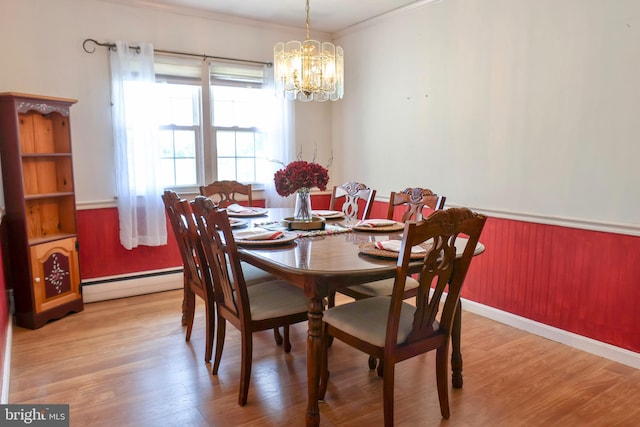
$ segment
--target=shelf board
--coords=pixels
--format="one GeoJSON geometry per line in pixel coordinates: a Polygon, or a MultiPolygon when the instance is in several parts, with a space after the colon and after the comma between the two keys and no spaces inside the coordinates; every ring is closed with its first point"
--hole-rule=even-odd
{"type": "Polygon", "coordinates": [[[24,158],[32,158],[51,157],[71,157],[71,153],[69,152],[47,152],[45,153],[23,153],[20,155],[24,158]]]}
{"type": "Polygon", "coordinates": [[[29,238],[29,245],[31,246],[53,241],[65,239],[78,236],[77,234],[71,233],[56,233],[58,234],[53,234],[39,237],[35,238],[29,238]]]}
{"type": "Polygon", "coordinates": [[[45,193],[29,195],[25,195],[25,200],[35,200],[49,198],[57,198],[61,197],[74,196],[74,192],[57,192],[55,193],[45,193]]]}

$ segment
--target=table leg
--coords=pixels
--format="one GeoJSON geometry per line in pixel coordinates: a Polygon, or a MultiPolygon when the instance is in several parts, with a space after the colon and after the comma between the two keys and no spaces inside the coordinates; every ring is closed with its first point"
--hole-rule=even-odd
{"type": "Polygon", "coordinates": [[[452,327],[451,341],[452,345],[451,365],[452,371],[452,384],[454,388],[462,388],[463,384],[462,369],[463,362],[461,352],[461,301],[458,301],[457,307],[454,316],[452,327]]]}
{"type": "Polygon", "coordinates": [[[306,427],[317,427],[320,423],[320,418],[318,402],[318,395],[320,375],[321,351],[321,337],[323,310],[323,304],[322,299],[313,298],[309,300],[308,321],[307,356],[308,405],[306,415],[306,427]]]}

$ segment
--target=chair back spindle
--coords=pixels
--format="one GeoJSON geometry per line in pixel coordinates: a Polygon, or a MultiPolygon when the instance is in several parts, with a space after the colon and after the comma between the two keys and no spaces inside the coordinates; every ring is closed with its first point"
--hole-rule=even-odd
{"type": "Polygon", "coordinates": [[[335,210],[337,205],[338,200],[343,199],[342,211],[349,220],[362,219],[368,219],[373,206],[376,190],[368,187],[365,184],[356,182],[349,182],[339,186],[334,186],[330,202],[329,210],[335,210]],[[364,201],[364,207],[360,216],[360,200],[364,201]]]}
{"type": "Polygon", "coordinates": [[[200,187],[200,195],[211,198],[218,207],[223,208],[233,204],[238,203],[237,195],[245,195],[247,206],[253,206],[252,192],[252,188],[251,184],[243,184],[237,181],[229,180],[224,180],[220,181],[216,181],[208,185],[200,187]]]}
{"type": "Polygon", "coordinates": [[[406,210],[402,214],[400,221],[405,222],[411,219],[418,221],[422,220],[423,216],[423,209],[426,207],[434,211],[443,209],[446,198],[445,196],[438,196],[429,189],[417,187],[411,187],[399,192],[391,192],[389,202],[387,218],[393,220],[396,207],[402,205],[406,206],[406,210]]]}

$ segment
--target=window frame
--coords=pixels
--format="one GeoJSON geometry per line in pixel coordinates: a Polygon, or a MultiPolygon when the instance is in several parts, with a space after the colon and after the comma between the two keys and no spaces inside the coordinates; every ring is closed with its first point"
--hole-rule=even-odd
{"type": "MultiPolygon", "coordinates": [[[[226,78],[215,77],[214,67],[235,69],[258,70],[255,66],[239,64],[229,64],[223,61],[216,60],[186,59],[168,54],[158,55],[160,61],[155,60],[156,69],[159,62],[163,64],[183,64],[195,71],[196,66],[201,70],[199,78],[194,75],[185,77],[162,72],[156,76],[156,83],[165,82],[175,84],[187,84],[199,87],[199,125],[189,126],[170,124],[160,126],[160,130],[196,130],[195,152],[196,160],[196,185],[170,185],[165,188],[184,193],[199,193],[199,187],[218,179],[217,130],[227,130],[237,132],[247,131],[257,133],[261,132],[257,126],[248,127],[230,126],[214,126],[213,122],[215,111],[213,111],[213,86],[249,87],[262,88],[265,80],[258,82],[250,76],[247,80],[241,79],[233,79],[233,74],[226,78]]],[[[259,181],[259,165],[260,157],[255,152],[255,180],[242,183],[251,184],[254,190],[260,190],[265,188],[265,183],[259,181]]]]}

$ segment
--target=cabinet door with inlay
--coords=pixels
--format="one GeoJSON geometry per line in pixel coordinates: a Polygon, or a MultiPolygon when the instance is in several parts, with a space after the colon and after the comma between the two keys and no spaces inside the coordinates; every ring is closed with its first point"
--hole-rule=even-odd
{"type": "Polygon", "coordinates": [[[36,313],[50,309],[60,304],[80,298],[78,263],[78,254],[76,250],[76,237],[36,245],[31,247],[32,272],[35,306],[36,313]]]}

